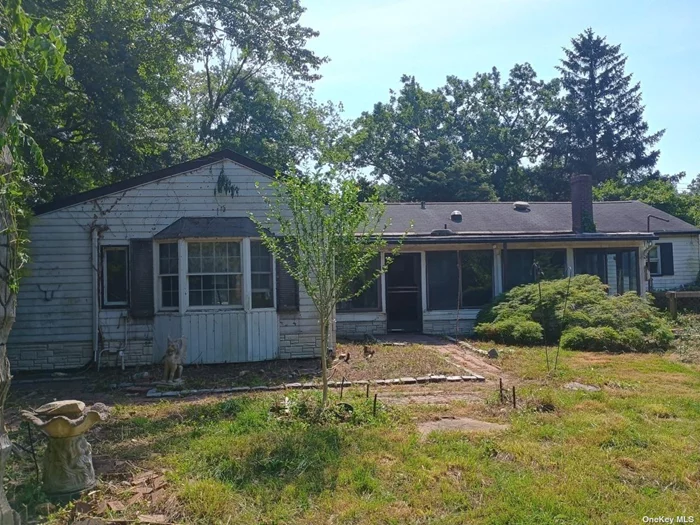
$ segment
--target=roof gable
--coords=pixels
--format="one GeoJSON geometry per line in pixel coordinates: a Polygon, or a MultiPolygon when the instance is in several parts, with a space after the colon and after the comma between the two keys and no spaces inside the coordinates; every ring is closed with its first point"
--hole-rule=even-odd
{"type": "Polygon", "coordinates": [[[57,199],[48,203],[39,205],[34,208],[35,215],[40,215],[74,205],[120,192],[169,177],[197,169],[224,160],[229,160],[271,178],[275,177],[276,173],[274,169],[228,149],[224,149],[205,156],[166,168],[80,193],[57,199]]]}

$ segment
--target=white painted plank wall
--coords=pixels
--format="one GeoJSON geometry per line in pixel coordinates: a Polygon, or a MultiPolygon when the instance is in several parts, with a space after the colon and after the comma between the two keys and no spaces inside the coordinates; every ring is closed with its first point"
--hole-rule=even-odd
{"type": "Polygon", "coordinates": [[[664,290],[673,289],[694,282],[697,277],[700,270],[700,236],[696,235],[686,235],[670,236],[662,235],[656,243],[669,242],[673,242],[674,262],[674,275],[664,276],[653,276],[653,282],[654,290],[664,290]]]}
{"type": "MultiPolygon", "coordinates": [[[[257,182],[265,193],[270,179],[256,172],[227,160],[91,201],[82,203],[36,217],[30,231],[32,261],[20,288],[17,321],[10,337],[10,347],[14,345],[88,342],[92,341],[92,283],[90,230],[93,225],[108,226],[100,238],[100,245],[128,244],[128,239],[151,237],[181,217],[248,217],[251,212],[262,219],[268,210],[256,187],[257,182]],[[217,179],[222,171],[239,190],[235,197],[215,194],[217,179]],[[52,300],[44,300],[45,294],[42,290],[55,291],[52,300]]],[[[318,353],[302,347],[307,328],[318,327],[312,305],[302,292],[300,313],[284,314],[273,333],[291,336],[280,345],[268,344],[256,348],[257,355],[261,357],[276,355],[285,346],[287,357],[294,357],[301,348],[303,355],[318,353]]],[[[166,316],[167,320],[136,329],[129,328],[131,335],[153,339],[155,361],[162,357],[168,334],[177,337],[172,314],[157,314],[166,316]]],[[[213,330],[214,344],[219,336],[222,344],[232,342],[231,356],[206,355],[227,360],[246,360],[245,332],[242,337],[238,328],[228,324],[229,332],[213,330]]],[[[115,341],[123,340],[124,333],[119,321],[126,310],[101,310],[99,327],[115,341]]],[[[263,323],[270,325],[277,312],[263,317],[263,323]]],[[[197,323],[204,322],[197,316],[197,323]]],[[[198,353],[189,359],[197,359],[198,353]]]]}

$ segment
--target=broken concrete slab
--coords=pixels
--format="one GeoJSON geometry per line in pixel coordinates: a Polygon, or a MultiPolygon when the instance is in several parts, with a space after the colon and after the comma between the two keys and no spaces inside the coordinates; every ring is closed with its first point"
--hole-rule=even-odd
{"type": "Polygon", "coordinates": [[[441,431],[468,432],[493,432],[507,430],[509,425],[488,422],[464,417],[459,418],[446,418],[433,421],[422,422],[418,426],[418,430],[423,436],[427,436],[430,432],[441,431]]]}
{"type": "Polygon", "coordinates": [[[598,387],[577,382],[571,382],[564,385],[564,388],[570,390],[582,390],[590,392],[600,391],[601,389],[598,387]]]}

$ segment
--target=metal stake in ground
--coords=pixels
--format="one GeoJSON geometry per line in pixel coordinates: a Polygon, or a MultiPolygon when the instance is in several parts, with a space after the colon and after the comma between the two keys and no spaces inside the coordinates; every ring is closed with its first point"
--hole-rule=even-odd
{"type": "Polygon", "coordinates": [[[374,396],[373,407],[373,417],[376,417],[377,401],[377,394],[376,392],[374,396]]]}
{"type": "Polygon", "coordinates": [[[499,378],[499,400],[502,405],[504,401],[503,389],[503,385],[502,378],[499,378]]]}
{"type": "Polygon", "coordinates": [[[513,386],[512,389],[512,401],[513,407],[515,410],[516,406],[516,393],[515,386],[513,386]]]}
{"type": "Polygon", "coordinates": [[[340,398],[342,401],[344,387],[345,379],[345,377],[343,376],[341,381],[340,392],[340,398]]]}
{"type": "Polygon", "coordinates": [[[369,398],[369,394],[370,386],[369,381],[366,386],[366,396],[367,400],[369,398]]]}

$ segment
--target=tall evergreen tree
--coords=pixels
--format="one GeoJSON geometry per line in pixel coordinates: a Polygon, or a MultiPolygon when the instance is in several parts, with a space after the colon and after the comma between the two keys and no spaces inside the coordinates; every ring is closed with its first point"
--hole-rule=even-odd
{"type": "Polygon", "coordinates": [[[612,179],[621,179],[632,181],[643,179],[654,170],[660,151],[653,149],[663,134],[663,130],[650,134],[648,126],[643,117],[642,96],[639,83],[632,83],[632,75],[625,72],[627,58],[620,50],[620,46],[607,43],[606,38],[598,36],[590,28],[571,40],[572,48],[564,49],[565,57],[558,68],[565,93],[563,106],[558,117],[562,132],[553,150],[554,155],[562,162],[564,173],[587,173],[592,175],[596,183],[612,179]]]}

